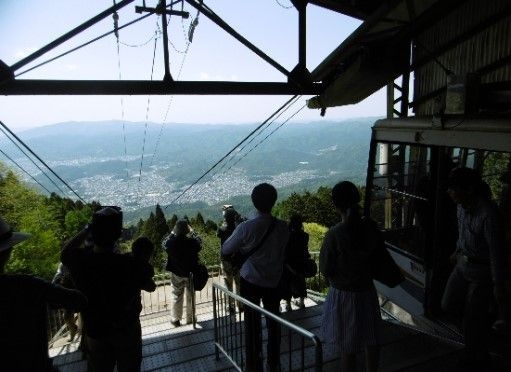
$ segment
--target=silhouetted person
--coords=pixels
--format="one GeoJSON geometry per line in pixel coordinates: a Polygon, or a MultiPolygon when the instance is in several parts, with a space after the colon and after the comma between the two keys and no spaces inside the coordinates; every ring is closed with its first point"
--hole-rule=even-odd
{"type": "Polygon", "coordinates": [[[297,298],[296,305],[300,308],[305,308],[304,299],[307,295],[306,290],[306,283],[304,273],[306,261],[311,257],[308,250],[309,235],[303,230],[303,218],[299,215],[296,214],[291,216],[289,223],[289,230],[290,232],[289,239],[286,250],[286,266],[290,273],[288,281],[290,285],[289,292],[286,299],[286,309],[287,311],[291,310],[291,297],[297,298]]]}
{"type": "Polygon", "coordinates": [[[193,320],[192,297],[195,294],[190,291],[189,274],[198,264],[199,259],[198,254],[201,249],[201,240],[193,231],[186,220],[178,220],[171,234],[163,240],[162,245],[166,251],[168,256],[166,270],[170,272],[170,280],[172,287],[171,324],[176,327],[181,325],[181,320],[183,312],[183,303],[184,297],[186,294],[186,323],[191,324],[193,320]],[[187,235],[191,233],[191,237],[187,235]]]}
{"type": "Polygon", "coordinates": [[[462,329],[465,343],[464,355],[460,361],[461,365],[475,369],[484,368],[489,361],[488,347],[489,315],[489,306],[493,294],[499,303],[504,293],[505,268],[502,225],[496,204],[488,199],[487,191],[482,182],[480,176],[475,170],[468,168],[456,168],[449,174],[448,194],[458,205],[457,211],[459,232],[456,251],[453,257],[457,263],[448,280],[442,302],[443,309],[448,312],[463,317],[462,329]]]}
{"type": "Polygon", "coordinates": [[[497,321],[494,323],[493,327],[497,332],[509,335],[511,334],[511,169],[510,171],[511,161],[508,165],[508,170],[503,173],[500,179],[502,182],[502,187],[499,199],[499,209],[503,219],[505,242],[505,253],[507,265],[506,292],[503,300],[499,305],[499,312],[497,321]]]}
{"type": "Polygon", "coordinates": [[[78,289],[85,293],[89,301],[88,306],[82,313],[86,335],[87,356],[89,361],[89,371],[113,371],[116,364],[118,372],[131,371],[140,371],[142,355],[141,327],[139,318],[140,304],[137,300],[140,295],[140,290],[154,291],[156,287],[152,277],[152,268],[148,263],[128,255],[115,253],[115,247],[122,230],[122,214],[118,208],[106,207],[94,213],[91,226],[82,230],[64,246],[61,257],[62,263],[68,267],[78,289]],[[92,234],[93,248],[85,248],[84,244],[89,234],[92,234]]]}
{"type": "MultiPolygon", "coordinates": [[[[151,277],[155,276],[154,275],[154,268],[150,263],[150,259],[153,253],[154,249],[154,245],[150,239],[144,236],[136,239],[132,244],[131,249],[131,253],[134,258],[141,261],[149,264],[151,269],[151,277]]],[[[137,305],[139,309],[139,315],[142,310],[143,306],[142,305],[142,298],[140,290],[139,295],[137,299],[136,298],[137,305]]]]}
{"type": "MultiPolygon", "coordinates": [[[[263,244],[245,261],[240,270],[240,284],[242,297],[257,305],[262,301],[265,309],[275,314],[279,313],[281,294],[278,287],[283,271],[284,256],[289,233],[286,223],[273,217],[271,211],[277,199],[277,191],[271,184],[263,183],[254,187],[251,196],[253,204],[257,211],[253,218],[239,224],[232,234],[222,246],[222,254],[229,255],[237,251],[245,253],[258,245],[263,238],[263,244]]],[[[260,314],[246,305],[245,309],[246,365],[246,371],[262,371],[261,319],[260,314]]],[[[280,353],[281,331],[279,324],[267,318],[268,339],[267,350],[267,363],[270,371],[276,371],[280,369],[280,353]]]]}
{"type": "MultiPolygon", "coordinates": [[[[232,292],[235,288],[235,293],[239,295],[240,293],[240,283],[239,268],[237,268],[221,254],[221,263],[222,267],[224,284],[228,290],[232,292]]],[[[225,223],[217,230],[217,236],[220,240],[220,248],[230,236],[236,227],[236,222],[239,215],[231,205],[223,211],[225,223]]],[[[235,300],[229,297],[229,302],[228,309],[231,314],[235,312],[235,300]]]]}
{"type": "Polygon", "coordinates": [[[53,370],[48,354],[47,315],[47,305],[58,308],[62,307],[76,311],[80,311],[86,306],[87,300],[83,294],[76,290],[68,289],[33,276],[16,274],[5,274],[4,270],[14,246],[30,237],[28,233],[14,232],[4,220],[0,218],[0,367],[0,371],[33,372],[44,372],[53,370]]]}
{"type": "Polygon", "coordinates": [[[320,253],[320,270],[329,281],[330,287],[324,306],[324,314],[322,324],[322,332],[326,343],[332,344],[341,354],[341,371],[346,372],[356,371],[356,353],[364,350],[366,361],[366,371],[373,372],[378,369],[380,333],[379,328],[381,320],[380,309],[376,290],[373,283],[372,266],[372,258],[379,245],[383,243],[375,222],[369,219],[361,218],[359,205],[360,199],[359,192],[354,184],[348,181],[344,181],[335,185],[332,190],[332,200],[336,210],[341,215],[341,222],[330,228],[325,236],[320,253]]]}

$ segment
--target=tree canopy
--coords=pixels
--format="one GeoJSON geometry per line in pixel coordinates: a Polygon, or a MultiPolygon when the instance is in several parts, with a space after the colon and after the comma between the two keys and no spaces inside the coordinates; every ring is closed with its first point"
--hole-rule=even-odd
{"type": "Polygon", "coordinates": [[[0,215],[14,230],[26,232],[32,234],[31,238],[18,245],[12,250],[11,257],[6,266],[6,272],[33,274],[50,280],[55,273],[60,259],[60,250],[63,242],[78,232],[91,218],[93,209],[97,204],[84,205],[82,202],[78,202],[52,194],[48,197],[22,183],[18,177],[0,163],[0,215]]]}

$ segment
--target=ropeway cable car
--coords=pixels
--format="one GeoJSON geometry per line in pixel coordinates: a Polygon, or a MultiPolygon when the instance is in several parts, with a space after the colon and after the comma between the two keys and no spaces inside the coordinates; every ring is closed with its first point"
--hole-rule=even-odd
{"type": "Polygon", "coordinates": [[[414,316],[426,316],[432,320],[440,314],[440,300],[449,274],[452,269],[449,258],[455,249],[457,235],[456,206],[447,194],[447,175],[455,167],[462,166],[476,169],[490,187],[494,199],[499,205],[504,216],[509,217],[509,173],[511,165],[511,127],[509,119],[496,117],[453,118],[443,121],[441,125],[429,117],[380,120],[374,124],[368,168],[366,199],[366,213],[376,220],[385,234],[386,246],[405,274],[407,280],[394,289],[377,284],[379,293],[414,316]]]}
{"type": "MultiPolygon", "coordinates": [[[[457,237],[456,207],[447,194],[447,176],[452,168],[461,166],[476,169],[489,187],[488,192],[500,208],[507,237],[506,245],[507,267],[511,272],[511,226],[509,196],[511,161],[511,11],[509,1],[474,1],[441,3],[449,7],[425,24],[420,22],[438,6],[438,2],[416,18],[416,25],[395,34],[375,41],[375,34],[388,24],[382,19],[371,24],[366,20],[366,27],[347,44],[342,54],[346,62],[344,69],[322,94],[308,101],[310,107],[322,108],[358,102],[360,93],[365,98],[395,68],[400,69],[401,82],[387,78],[387,118],[374,123],[368,161],[365,202],[365,214],[376,220],[384,234],[387,248],[407,277],[396,289],[377,284],[378,290],[384,301],[389,301],[389,308],[402,318],[412,316],[415,322],[444,335],[456,337],[450,322],[445,322],[439,305],[451,269],[450,256],[455,249],[457,237]],[[411,42],[400,43],[403,38],[411,42]]],[[[395,18],[402,15],[397,9],[389,12],[395,18]]]]}

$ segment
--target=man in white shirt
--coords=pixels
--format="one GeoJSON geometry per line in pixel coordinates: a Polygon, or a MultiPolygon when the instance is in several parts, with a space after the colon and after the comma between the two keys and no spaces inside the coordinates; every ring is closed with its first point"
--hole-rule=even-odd
{"type": "MultiPolygon", "coordinates": [[[[251,195],[252,201],[257,211],[253,217],[237,226],[233,233],[224,243],[222,247],[222,254],[227,256],[238,251],[246,253],[257,247],[240,269],[240,278],[241,296],[258,306],[262,300],[264,308],[278,315],[281,295],[278,287],[283,271],[283,266],[289,233],[286,222],[273,217],[271,211],[277,199],[277,190],[271,185],[263,182],[254,188],[251,195]]],[[[246,371],[262,371],[261,318],[259,313],[247,306],[245,310],[246,356],[246,371]]],[[[268,358],[267,363],[270,371],[278,371],[280,367],[280,344],[281,332],[279,324],[267,319],[268,336],[267,353],[268,358]]]]}

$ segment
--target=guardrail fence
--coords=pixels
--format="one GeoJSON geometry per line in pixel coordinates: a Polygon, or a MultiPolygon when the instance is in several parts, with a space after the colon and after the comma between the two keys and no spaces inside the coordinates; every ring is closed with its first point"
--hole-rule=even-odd
{"type": "MultiPolygon", "coordinates": [[[[229,291],[218,283],[213,283],[213,303],[215,350],[217,361],[222,353],[238,371],[242,371],[246,360],[245,339],[243,320],[243,312],[239,311],[231,312],[229,304],[233,299],[237,309],[249,307],[262,315],[279,323],[281,327],[281,364],[282,370],[292,371],[305,370],[320,372],[322,368],[322,345],[318,337],[312,333],[276,315],[269,312],[263,308],[229,291]]],[[[260,337],[263,343],[265,338],[262,333],[260,337]]],[[[266,348],[262,347],[263,353],[266,348]]]]}

